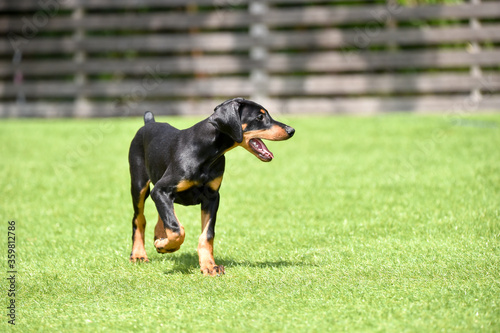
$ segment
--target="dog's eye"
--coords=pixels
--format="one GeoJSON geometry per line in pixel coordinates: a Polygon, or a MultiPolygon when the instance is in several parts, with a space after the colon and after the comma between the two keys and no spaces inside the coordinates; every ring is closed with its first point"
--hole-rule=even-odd
{"type": "Polygon", "coordinates": [[[260,114],[257,116],[257,120],[259,121],[262,121],[264,118],[264,114],[260,114]]]}

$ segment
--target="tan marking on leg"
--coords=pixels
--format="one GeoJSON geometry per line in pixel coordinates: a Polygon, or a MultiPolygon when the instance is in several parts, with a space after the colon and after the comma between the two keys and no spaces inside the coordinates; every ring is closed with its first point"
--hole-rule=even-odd
{"type": "Polygon", "coordinates": [[[139,213],[135,220],[136,229],[133,236],[133,246],[130,258],[130,261],[135,262],[138,260],[147,262],[149,261],[145,250],[145,234],[146,220],[144,214],[144,203],[146,194],[150,184],[149,180],[146,185],[140,192],[140,196],[138,205],[139,213]]]}
{"type": "Polygon", "coordinates": [[[189,189],[190,188],[199,184],[199,182],[188,180],[182,180],[177,184],[176,188],[177,192],[181,192],[189,189]]]}
{"type": "Polygon", "coordinates": [[[199,242],[197,250],[199,257],[200,271],[205,275],[213,276],[217,276],[221,275],[225,273],[224,266],[216,266],[213,254],[213,239],[207,241],[207,235],[210,217],[209,213],[202,210],[201,214],[202,228],[202,233],[199,238],[199,242]]]}
{"type": "Polygon", "coordinates": [[[208,185],[212,190],[216,191],[219,190],[223,177],[224,176],[220,176],[216,178],[209,182],[208,181],[208,185]]]}
{"type": "Polygon", "coordinates": [[[176,233],[169,229],[164,227],[162,219],[158,215],[158,221],[156,225],[155,230],[154,245],[158,253],[170,253],[179,250],[184,241],[185,237],[185,233],[184,228],[176,216],[178,222],[180,227],[180,232],[176,233]]]}
{"type": "Polygon", "coordinates": [[[166,238],[167,238],[167,234],[166,234],[163,222],[160,217],[159,215],[158,218],[157,223],[155,227],[154,240],[156,241],[157,239],[166,238]]]}

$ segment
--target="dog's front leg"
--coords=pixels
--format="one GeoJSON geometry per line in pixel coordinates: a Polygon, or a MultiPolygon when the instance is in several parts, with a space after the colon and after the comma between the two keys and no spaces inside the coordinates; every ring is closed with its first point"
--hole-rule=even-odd
{"type": "Polygon", "coordinates": [[[155,203],[159,216],[157,224],[155,228],[155,239],[154,244],[158,253],[168,253],[177,251],[184,241],[185,235],[184,228],[177,218],[174,211],[174,190],[168,187],[163,187],[158,183],[153,189],[151,193],[151,197],[155,203]]]}
{"type": "Polygon", "coordinates": [[[201,208],[202,233],[199,238],[199,242],[197,250],[198,252],[201,272],[205,275],[216,276],[224,274],[224,266],[215,264],[213,253],[213,242],[215,234],[214,227],[215,229],[216,216],[219,204],[219,192],[214,192],[202,201],[201,208]]]}

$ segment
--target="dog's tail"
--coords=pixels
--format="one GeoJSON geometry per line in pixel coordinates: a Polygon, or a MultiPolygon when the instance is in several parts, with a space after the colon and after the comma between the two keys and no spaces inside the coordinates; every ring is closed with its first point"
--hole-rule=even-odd
{"type": "Polygon", "coordinates": [[[145,124],[153,122],[155,122],[155,119],[153,113],[150,111],[146,111],[144,115],[144,122],[145,124]]]}

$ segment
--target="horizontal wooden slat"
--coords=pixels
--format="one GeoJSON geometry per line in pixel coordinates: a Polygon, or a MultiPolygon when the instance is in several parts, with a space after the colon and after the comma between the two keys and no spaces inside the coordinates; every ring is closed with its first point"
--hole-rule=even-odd
{"type": "Polygon", "coordinates": [[[269,80],[268,87],[268,91],[270,95],[294,96],[295,95],[317,95],[374,94],[420,93],[466,92],[476,88],[480,89],[485,87],[489,90],[496,91],[500,90],[500,75],[491,76],[487,82],[471,78],[468,74],[427,74],[405,75],[398,74],[364,75],[309,76],[305,78],[287,77],[274,77],[269,80]]]}
{"type": "MultiPolygon", "coordinates": [[[[246,56],[240,56],[223,55],[219,56],[210,56],[190,57],[186,56],[172,57],[156,57],[129,59],[102,59],[96,58],[92,59],[88,59],[83,63],[78,64],[72,60],[30,60],[22,61],[19,68],[25,75],[43,75],[47,76],[60,75],[69,75],[79,72],[92,75],[101,74],[116,74],[149,75],[190,74],[194,73],[215,74],[240,73],[249,71],[252,67],[252,61],[246,56]]],[[[0,62],[0,76],[12,75],[15,70],[11,62],[0,62]]]]}
{"type": "MultiPolygon", "coordinates": [[[[191,0],[188,2],[184,0],[109,0],[106,1],[96,0],[42,0],[43,3],[54,3],[61,9],[74,9],[78,8],[93,9],[121,9],[144,8],[166,8],[184,6],[189,3],[191,4],[206,5],[230,6],[232,3],[226,3],[225,1],[209,0],[191,0]]],[[[38,1],[28,0],[3,0],[0,4],[0,10],[39,10],[41,6],[38,1]]],[[[238,0],[238,3],[245,4],[251,0],[238,0]]]]}
{"type": "Polygon", "coordinates": [[[364,22],[368,25],[385,23],[388,18],[398,21],[427,20],[432,19],[458,19],[481,18],[496,18],[500,17],[500,7],[498,3],[483,3],[475,5],[471,4],[447,5],[425,5],[413,7],[376,5],[373,6],[367,5],[361,7],[339,6],[309,7],[286,9],[272,9],[268,11],[263,19],[264,22],[271,26],[287,27],[301,25],[312,25],[316,26],[342,24],[347,24],[364,22]]]}
{"type": "MultiPolygon", "coordinates": [[[[100,0],[45,0],[50,2],[55,1],[61,9],[74,9],[78,8],[95,9],[122,9],[145,8],[166,8],[184,6],[191,4],[203,6],[212,6],[216,8],[233,8],[237,6],[246,5],[253,0],[191,0],[187,1],[183,0],[108,0],[104,1],[100,0]]],[[[38,1],[28,0],[3,0],[0,4],[0,10],[37,10],[41,7],[38,1]]],[[[307,4],[308,0],[266,0],[271,4],[307,4]]],[[[314,3],[326,3],[345,2],[345,0],[315,0],[314,3]]],[[[352,4],[362,3],[364,0],[351,0],[352,4]]]]}
{"type": "MultiPolygon", "coordinates": [[[[324,95],[414,93],[429,93],[466,92],[476,88],[491,91],[500,91],[500,75],[490,75],[483,79],[474,79],[468,74],[446,74],[427,74],[405,75],[399,74],[367,75],[333,75],[309,76],[302,78],[283,76],[273,76],[267,82],[269,94],[279,96],[312,95],[320,96],[324,95]]],[[[110,98],[136,94],[142,98],[163,97],[196,97],[211,96],[252,95],[255,91],[247,78],[215,78],[192,80],[187,79],[159,80],[152,78],[140,81],[105,82],[99,81],[80,86],[71,82],[25,82],[21,88],[12,84],[0,84],[0,95],[7,97],[15,97],[20,88],[27,97],[73,97],[79,93],[89,97],[105,97],[110,98]]]]}
{"type": "MultiPolygon", "coordinates": [[[[316,73],[329,72],[363,71],[401,69],[420,69],[431,68],[440,69],[460,67],[468,67],[472,65],[485,66],[495,66],[499,64],[500,54],[500,48],[473,53],[457,50],[432,50],[364,52],[349,51],[343,52],[318,52],[295,55],[291,54],[270,54],[264,65],[268,72],[272,73],[305,72],[312,72],[316,73]]],[[[257,65],[247,56],[222,56],[176,57],[158,57],[127,59],[109,59],[89,58],[84,63],[78,64],[72,60],[30,60],[22,61],[18,69],[27,77],[39,75],[50,76],[71,75],[77,72],[93,75],[108,74],[125,74],[149,76],[154,75],[185,74],[224,74],[247,73],[257,65]]],[[[10,61],[0,61],[0,76],[14,75],[15,69],[10,61]]]]}
{"type": "MultiPolygon", "coordinates": [[[[47,23],[40,28],[44,31],[70,31],[76,29],[84,29],[88,31],[113,30],[148,30],[152,31],[164,29],[169,29],[184,30],[190,28],[231,28],[246,27],[253,21],[246,11],[232,11],[225,13],[215,11],[207,14],[185,13],[148,13],[142,14],[138,13],[134,14],[129,13],[119,14],[88,14],[80,19],[76,19],[70,16],[55,17],[47,21],[47,23]]],[[[26,20],[21,17],[0,17],[0,31],[20,32],[27,25],[26,20]]]]}
{"type": "Polygon", "coordinates": [[[205,34],[177,34],[169,35],[151,34],[143,36],[111,37],[86,37],[81,40],[77,40],[70,37],[58,38],[51,38],[43,37],[30,39],[20,42],[16,39],[13,44],[8,40],[4,39],[0,41],[0,53],[13,53],[16,46],[24,53],[50,54],[71,53],[81,50],[92,52],[119,52],[130,51],[155,52],[186,52],[194,49],[205,51],[217,51],[248,50],[253,44],[252,40],[248,34],[242,33],[207,33],[205,34]]]}
{"type": "MultiPolygon", "coordinates": [[[[246,33],[201,33],[199,34],[173,34],[169,35],[153,34],[144,36],[112,37],[87,37],[80,41],[69,37],[61,38],[51,38],[43,37],[23,40],[8,38],[0,41],[0,54],[10,54],[17,47],[24,53],[52,54],[57,53],[72,53],[79,50],[84,50],[90,52],[123,52],[131,50],[139,52],[185,52],[193,50],[216,52],[241,51],[248,50],[255,44],[255,40],[246,33]]],[[[500,25],[490,24],[477,29],[469,27],[433,28],[408,28],[396,30],[382,29],[368,36],[356,29],[352,30],[327,29],[323,30],[302,32],[273,32],[263,43],[271,49],[304,48],[331,48],[354,47],[363,49],[369,46],[382,45],[390,43],[402,45],[430,45],[442,43],[500,41],[500,25]]]]}
{"type": "Polygon", "coordinates": [[[346,97],[326,98],[301,98],[271,99],[268,110],[279,110],[283,113],[304,115],[305,114],[339,114],[362,115],[380,114],[386,112],[399,112],[438,113],[451,118],[458,117],[477,112],[499,112],[500,99],[500,95],[486,95],[481,101],[473,101],[469,95],[443,95],[439,96],[399,97],[362,97],[350,98],[346,97]]]}
{"type": "MultiPolygon", "coordinates": [[[[370,24],[383,23],[389,18],[399,21],[441,19],[495,18],[500,17],[500,6],[496,3],[482,3],[477,5],[463,4],[450,6],[440,5],[435,6],[401,7],[394,8],[381,5],[357,7],[347,6],[332,6],[292,8],[272,8],[259,20],[271,27],[291,27],[299,25],[316,26],[347,24],[366,22],[370,24]]],[[[69,31],[82,28],[88,31],[113,30],[150,30],[173,29],[178,30],[194,28],[212,29],[217,28],[242,28],[247,27],[256,20],[245,10],[224,10],[215,8],[213,11],[200,13],[134,13],[112,14],[88,14],[79,19],[69,16],[56,16],[41,22],[38,27],[44,31],[69,31]]],[[[10,16],[0,16],[0,32],[20,32],[27,27],[29,23],[34,24],[38,21],[28,16],[10,16]]]]}
{"type": "MultiPolygon", "coordinates": [[[[254,20],[247,11],[237,10],[232,10],[227,12],[215,11],[207,13],[134,13],[112,14],[88,14],[79,19],[75,19],[69,15],[53,17],[40,27],[44,31],[71,31],[77,29],[85,29],[86,31],[117,30],[137,31],[144,30],[154,31],[163,29],[180,30],[184,30],[192,28],[203,28],[207,29],[224,28],[241,28],[248,27],[254,20]]],[[[11,15],[6,17],[0,17],[0,32],[21,32],[27,25],[26,17],[16,16],[11,15]]]]}
{"type": "MultiPolygon", "coordinates": [[[[476,102],[471,99],[469,95],[446,95],[444,96],[397,97],[380,98],[376,97],[362,97],[348,98],[344,97],[330,98],[306,98],[268,99],[265,103],[260,101],[278,120],[288,114],[347,114],[362,115],[377,114],[383,112],[402,112],[437,113],[447,115],[451,118],[484,111],[491,112],[499,112],[500,95],[485,95],[482,100],[476,102]]],[[[196,115],[207,117],[213,112],[213,107],[222,102],[224,98],[216,99],[198,99],[190,101],[169,101],[132,103],[121,105],[109,102],[93,103],[53,103],[45,102],[18,104],[14,103],[0,103],[0,117],[40,117],[44,118],[65,117],[117,117],[142,116],[146,110],[151,110],[157,115],[196,115]]]]}
{"type": "Polygon", "coordinates": [[[326,72],[370,71],[377,70],[418,69],[424,69],[428,68],[441,69],[461,67],[467,67],[472,65],[485,66],[495,66],[499,63],[500,55],[500,50],[486,50],[479,53],[472,53],[465,51],[431,50],[416,50],[412,51],[383,51],[377,52],[357,51],[335,52],[325,52],[307,53],[302,55],[284,54],[271,54],[266,64],[267,70],[271,73],[284,73],[297,71],[317,73],[326,72]]]}
{"type": "Polygon", "coordinates": [[[475,29],[468,27],[432,28],[401,28],[397,30],[387,29],[381,29],[368,35],[359,29],[347,30],[330,29],[302,32],[289,32],[275,33],[270,36],[267,45],[272,49],[303,48],[307,49],[316,48],[336,48],[351,47],[364,49],[370,46],[386,45],[388,44],[405,46],[434,45],[444,43],[450,43],[470,41],[471,42],[500,41],[500,25],[485,25],[479,29],[475,29]]]}
{"type": "MultiPolygon", "coordinates": [[[[90,97],[106,97],[110,98],[121,97],[128,95],[137,95],[143,97],[189,97],[231,95],[251,95],[253,91],[251,86],[247,80],[242,78],[225,78],[192,80],[186,79],[164,80],[157,80],[153,78],[148,78],[145,80],[114,82],[101,82],[103,81],[92,82],[84,86],[80,86],[72,82],[53,82],[49,81],[39,82],[27,82],[22,85],[22,91],[28,97],[32,97],[71,98],[78,94],[83,94],[90,97]]],[[[20,89],[12,84],[0,84],[0,96],[15,96],[20,89]]]]}
{"type": "Polygon", "coordinates": [[[126,103],[120,104],[112,102],[79,103],[61,102],[57,103],[43,102],[34,103],[30,102],[22,104],[12,103],[4,103],[0,104],[0,117],[41,117],[45,118],[62,117],[117,117],[142,116],[146,110],[152,110],[156,116],[163,115],[210,115],[213,111],[214,107],[224,101],[224,97],[220,99],[198,99],[191,101],[168,101],[154,102],[142,101],[139,103],[126,103]]]}

